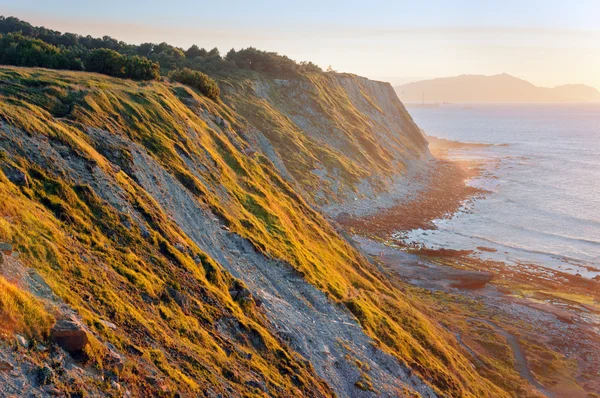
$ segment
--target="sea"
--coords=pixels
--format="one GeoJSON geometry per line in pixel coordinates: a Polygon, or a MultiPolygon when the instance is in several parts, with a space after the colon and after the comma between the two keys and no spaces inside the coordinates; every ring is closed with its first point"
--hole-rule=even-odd
{"type": "Polygon", "coordinates": [[[489,192],[482,197],[465,203],[461,210],[450,218],[435,220],[435,230],[414,230],[401,234],[405,242],[436,249],[473,250],[475,255],[516,265],[532,264],[589,278],[599,277],[600,273],[600,104],[444,104],[437,107],[408,107],[409,111],[418,126],[431,136],[468,143],[480,143],[489,145],[449,151],[450,158],[481,161],[483,172],[468,183],[489,192]]]}

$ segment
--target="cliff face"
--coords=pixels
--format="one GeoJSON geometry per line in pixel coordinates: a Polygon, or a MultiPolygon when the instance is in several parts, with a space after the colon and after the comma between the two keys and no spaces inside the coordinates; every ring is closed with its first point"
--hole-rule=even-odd
{"type": "Polygon", "coordinates": [[[348,244],[312,205],[343,201],[356,194],[373,195],[412,164],[428,157],[426,143],[389,86],[348,75],[311,75],[299,81],[283,81],[254,76],[223,82],[226,104],[214,103],[186,87],[159,82],[138,83],[91,74],[2,67],[0,75],[0,242],[11,243],[19,257],[0,254],[0,287],[9,282],[12,294],[0,296],[0,314],[3,320],[1,360],[20,370],[19,379],[3,379],[5,388],[39,389],[39,371],[55,388],[65,392],[90,391],[117,395],[125,389],[136,395],[205,395],[342,396],[408,395],[503,396],[503,392],[476,373],[469,361],[456,349],[451,335],[421,312],[415,302],[348,244]],[[50,336],[51,320],[73,319],[90,340],[82,350],[67,356],[50,336]],[[51,347],[51,353],[14,347],[6,339],[16,332],[51,347]],[[20,302],[16,310],[6,303],[20,302]]]}
{"type": "Polygon", "coordinates": [[[375,81],[349,74],[312,74],[303,79],[289,80],[267,79],[263,76],[222,83],[225,101],[234,109],[262,132],[274,150],[271,157],[275,164],[280,164],[284,175],[290,176],[322,209],[358,199],[372,199],[389,190],[393,182],[405,173],[408,168],[417,166],[429,157],[427,142],[398,98],[390,84],[375,81]]]}

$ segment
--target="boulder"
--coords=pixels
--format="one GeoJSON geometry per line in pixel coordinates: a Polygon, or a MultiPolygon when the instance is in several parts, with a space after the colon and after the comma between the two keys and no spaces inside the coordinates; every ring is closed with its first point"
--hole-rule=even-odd
{"type": "Polygon", "coordinates": [[[8,179],[8,180],[18,186],[28,186],[29,184],[27,176],[21,169],[5,164],[0,167],[8,179]]]}
{"type": "Polygon", "coordinates": [[[13,246],[10,244],[4,242],[0,242],[0,252],[1,252],[7,255],[11,255],[13,251],[13,246]]]}
{"type": "Polygon", "coordinates": [[[8,362],[1,360],[0,361],[0,371],[12,371],[14,368],[14,366],[8,362]]]}
{"type": "Polygon", "coordinates": [[[51,340],[58,345],[71,354],[76,354],[81,352],[85,348],[89,341],[87,333],[82,324],[74,318],[59,320],[53,327],[51,331],[51,340]]]}
{"type": "Polygon", "coordinates": [[[18,334],[15,334],[15,338],[18,344],[22,346],[24,348],[29,348],[29,341],[24,337],[18,334]]]}

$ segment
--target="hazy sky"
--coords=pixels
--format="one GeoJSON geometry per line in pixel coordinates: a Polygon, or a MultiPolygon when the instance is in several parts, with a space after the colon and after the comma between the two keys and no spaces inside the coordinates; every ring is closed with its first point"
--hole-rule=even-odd
{"type": "Polygon", "coordinates": [[[212,0],[208,1],[106,0],[0,0],[0,14],[13,15],[37,25],[42,25],[58,30],[100,36],[106,34],[131,43],[166,41],[185,48],[194,43],[207,48],[217,47],[223,52],[249,46],[285,54],[296,60],[311,60],[324,67],[332,65],[335,69],[395,83],[467,73],[480,74],[510,73],[539,85],[549,86],[567,83],[585,83],[600,88],[600,0],[534,0],[474,1],[460,0],[438,1],[364,1],[303,0],[298,2],[248,0],[244,1],[212,0]]]}

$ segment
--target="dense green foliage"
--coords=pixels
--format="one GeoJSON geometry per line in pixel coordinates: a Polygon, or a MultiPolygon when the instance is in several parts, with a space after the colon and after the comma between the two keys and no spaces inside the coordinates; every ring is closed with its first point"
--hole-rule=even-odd
{"type": "Polygon", "coordinates": [[[316,65],[311,62],[297,63],[286,56],[281,56],[274,52],[267,52],[251,47],[237,51],[233,50],[229,51],[226,57],[227,60],[233,62],[239,68],[244,69],[248,69],[278,74],[295,74],[303,71],[312,72],[321,72],[322,70],[316,65]]]}
{"type": "Polygon", "coordinates": [[[213,79],[201,72],[192,70],[187,68],[173,70],[168,76],[172,80],[195,88],[208,97],[215,100],[220,96],[220,89],[213,79]]]}
{"type": "MultiPolygon", "coordinates": [[[[42,27],[36,27],[15,17],[6,17],[0,16],[0,34],[20,33],[24,36],[50,45],[60,52],[68,54],[75,60],[79,62],[80,68],[62,66],[58,68],[82,70],[81,61],[91,52],[100,49],[108,49],[128,57],[138,56],[147,58],[160,65],[160,72],[165,75],[174,70],[185,68],[202,72],[212,75],[228,74],[236,70],[251,70],[286,76],[312,72],[322,72],[321,68],[311,62],[304,62],[298,63],[291,59],[273,52],[260,51],[252,47],[238,51],[232,50],[223,58],[216,47],[209,51],[194,44],[186,50],[176,47],[164,42],[158,44],[150,43],[143,43],[139,45],[132,45],[108,36],[97,38],[70,33],[63,33],[42,27]]],[[[105,51],[101,54],[109,56],[105,63],[113,62],[108,70],[116,69],[121,72],[116,57],[112,54],[105,51]]],[[[129,61],[136,65],[136,70],[147,68],[140,64],[139,60],[129,61]]],[[[7,62],[2,62],[14,65],[26,65],[7,62]]],[[[127,76],[136,79],[144,79],[141,77],[127,76]]],[[[118,73],[111,76],[124,77],[118,73]]],[[[146,72],[138,72],[144,76],[146,72]]],[[[45,65],[31,65],[27,66],[43,66],[45,65]]],[[[52,66],[45,66],[50,68],[56,68],[52,66]]]]}
{"type": "Polygon", "coordinates": [[[38,39],[29,38],[17,33],[0,36],[0,63],[19,66],[23,66],[42,67],[56,69],[83,70],[83,64],[74,51],[62,50],[52,45],[38,39]]]}
{"type": "Polygon", "coordinates": [[[58,47],[38,39],[25,36],[20,33],[11,33],[0,36],[0,63],[9,65],[37,67],[43,67],[52,69],[85,70],[92,72],[96,72],[116,77],[129,78],[136,80],[157,80],[160,76],[159,65],[144,57],[123,55],[111,49],[103,48],[87,51],[80,51],[76,48],[58,47]]]}
{"type": "Polygon", "coordinates": [[[158,64],[147,59],[148,58],[137,56],[124,56],[113,50],[102,48],[91,51],[86,59],[85,66],[86,71],[102,73],[110,76],[130,78],[136,80],[155,80],[160,77],[160,73],[158,64]]]}

